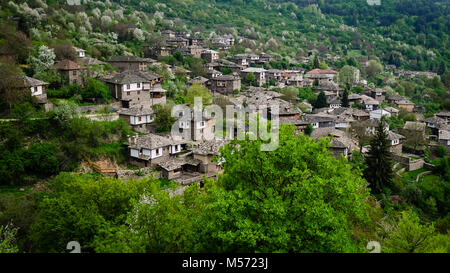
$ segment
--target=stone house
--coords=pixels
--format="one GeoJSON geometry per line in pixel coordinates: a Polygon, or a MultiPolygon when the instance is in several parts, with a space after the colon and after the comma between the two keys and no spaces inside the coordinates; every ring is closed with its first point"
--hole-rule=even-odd
{"type": "Polygon", "coordinates": [[[182,140],[175,140],[171,138],[151,133],[143,136],[131,135],[125,145],[127,146],[130,157],[130,161],[134,164],[144,167],[155,167],[159,164],[167,161],[176,157],[176,155],[185,150],[186,141],[182,140]]]}
{"type": "Polygon", "coordinates": [[[397,134],[391,131],[388,131],[388,139],[390,142],[390,150],[393,154],[397,155],[401,155],[402,153],[402,145],[403,141],[405,138],[404,136],[397,134]]]}
{"type": "Polygon", "coordinates": [[[355,103],[361,103],[362,101],[362,97],[358,94],[352,93],[348,95],[349,105],[353,105],[355,103]]]}
{"type": "Polygon", "coordinates": [[[189,40],[185,38],[179,37],[173,37],[175,38],[170,38],[165,40],[166,45],[170,48],[172,48],[187,47],[189,44],[189,40]]]}
{"type": "Polygon", "coordinates": [[[250,68],[245,69],[241,71],[241,77],[242,79],[246,79],[246,78],[249,73],[253,73],[256,79],[256,83],[259,87],[260,86],[264,85],[266,81],[266,77],[265,74],[267,70],[260,68],[248,67],[250,68]]]}
{"type": "Polygon", "coordinates": [[[447,125],[447,120],[440,118],[435,115],[435,116],[425,119],[425,123],[427,127],[431,129],[432,133],[432,134],[437,136],[439,133],[439,129],[444,126],[447,125]]]}
{"type": "Polygon", "coordinates": [[[204,40],[203,38],[195,37],[190,37],[189,40],[189,45],[192,46],[203,46],[204,44],[204,40]]]}
{"type": "Polygon", "coordinates": [[[147,46],[143,46],[142,49],[146,58],[152,58],[157,59],[163,57],[169,56],[169,54],[170,50],[167,47],[163,46],[145,45],[147,46]]]}
{"type": "Polygon", "coordinates": [[[17,87],[20,88],[25,88],[30,90],[31,91],[31,95],[37,99],[38,103],[42,104],[46,104],[48,102],[47,99],[46,87],[48,83],[30,77],[24,76],[22,76],[22,82],[19,83],[17,87]]]}
{"type": "Polygon", "coordinates": [[[246,68],[249,66],[250,62],[247,58],[247,55],[245,54],[237,54],[232,57],[232,61],[237,64],[246,68]]]}
{"type": "Polygon", "coordinates": [[[310,124],[311,124],[314,129],[320,128],[335,127],[335,119],[337,118],[331,115],[321,114],[308,114],[303,117],[302,117],[304,121],[306,121],[310,124]]]}
{"type": "Polygon", "coordinates": [[[435,116],[446,120],[448,122],[450,122],[450,112],[438,112],[440,113],[436,113],[435,116]]]}
{"type": "Polygon", "coordinates": [[[374,110],[369,112],[370,116],[370,119],[381,119],[383,115],[384,116],[391,117],[391,113],[390,112],[385,110],[381,108],[380,109],[374,110]]]}
{"type": "Polygon", "coordinates": [[[131,108],[143,106],[145,108],[149,108],[153,105],[163,103],[165,103],[165,90],[160,87],[158,83],[162,82],[162,77],[155,73],[150,72],[134,71],[128,70],[113,76],[104,80],[112,93],[112,97],[122,102],[122,108],[131,108]]]}
{"type": "Polygon", "coordinates": [[[439,130],[438,135],[438,140],[439,144],[445,147],[448,153],[449,151],[450,153],[450,128],[447,130],[439,130]]]}
{"type": "Polygon", "coordinates": [[[223,94],[231,94],[236,90],[240,91],[241,89],[241,79],[239,76],[233,75],[223,75],[210,79],[211,82],[210,89],[213,92],[217,92],[223,94]]]}
{"type": "Polygon", "coordinates": [[[370,96],[376,100],[380,102],[384,101],[386,97],[386,91],[380,88],[376,88],[374,89],[370,89],[368,93],[369,93],[369,97],[370,96]]]}
{"type": "Polygon", "coordinates": [[[313,69],[305,74],[305,78],[308,78],[314,80],[318,80],[320,85],[321,84],[326,83],[334,81],[334,79],[338,74],[338,72],[334,70],[327,70],[317,69],[313,69]]]}
{"type": "Polygon", "coordinates": [[[127,70],[146,71],[147,71],[147,66],[148,62],[146,59],[135,56],[114,56],[114,57],[109,58],[108,63],[113,66],[120,70],[122,72],[127,70]]]}
{"type": "Polygon", "coordinates": [[[220,155],[219,150],[222,147],[227,144],[227,140],[213,139],[215,140],[205,141],[201,142],[192,148],[193,158],[201,161],[198,171],[205,174],[211,174],[215,175],[222,172],[221,163],[220,159],[217,160],[217,162],[213,161],[213,158],[220,155]]]}
{"type": "Polygon", "coordinates": [[[196,77],[192,79],[191,79],[186,83],[187,87],[191,87],[194,83],[198,83],[206,87],[209,84],[207,84],[209,80],[208,78],[205,78],[201,76],[198,76],[196,77]]]}
{"type": "Polygon", "coordinates": [[[72,84],[78,84],[76,85],[84,86],[86,75],[86,67],[80,65],[70,60],[61,60],[63,61],[57,62],[54,66],[54,68],[59,72],[62,77],[63,83],[71,85],[72,84]]]}
{"type": "Polygon", "coordinates": [[[152,131],[151,124],[155,119],[154,111],[150,108],[145,108],[123,108],[118,111],[119,118],[125,121],[133,130],[145,133],[152,131]]]}
{"type": "Polygon", "coordinates": [[[272,79],[277,84],[281,82],[282,80],[282,70],[274,69],[270,69],[266,71],[266,78],[267,80],[272,79]]]}
{"type": "Polygon", "coordinates": [[[377,110],[379,106],[380,102],[376,100],[371,97],[364,95],[361,96],[361,97],[364,109],[368,110],[369,111],[377,110]]]}
{"type": "Polygon", "coordinates": [[[205,49],[207,50],[203,50],[201,54],[201,58],[206,60],[209,64],[210,63],[217,61],[219,58],[219,53],[217,51],[209,49],[205,49]]]}
{"type": "Polygon", "coordinates": [[[334,109],[336,108],[340,108],[342,105],[341,99],[336,97],[337,98],[334,98],[328,102],[330,108],[334,109]]]}
{"type": "Polygon", "coordinates": [[[393,95],[388,97],[387,99],[388,103],[390,103],[394,104],[398,101],[405,100],[405,98],[403,96],[396,94],[393,95]]]}
{"type": "Polygon", "coordinates": [[[76,55],[78,58],[82,58],[86,57],[86,50],[76,47],[73,47],[74,51],[75,51],[76,55]]]}
{"type": "Polygon", "coordinates": [[[410,101],[405,99],[405,100],[396,101],[395,104],[397,107],[397,108],[406,110],[408,112],[413,112],[415,104],[411,102],[410,101]]]}

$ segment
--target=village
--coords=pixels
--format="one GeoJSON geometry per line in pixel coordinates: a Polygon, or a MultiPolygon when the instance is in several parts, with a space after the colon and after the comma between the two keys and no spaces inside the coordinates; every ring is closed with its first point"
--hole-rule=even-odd
{"type": "MultiPolygon", "coordinates": [[[[357,71],[351,87],[361,86],[361,93],[346,93],[340,82],[339,70],[317,68],[307,71],[303,68],[285,70],[279,69],[264,69],[264,65],[275,58],[265,53],[227,55],[229,50],[236,42],[230,34],[207,41],[185,32],[174,32],[169,30],[161,32],[165,40],[164,45],[148,45],[141,47],[145,57],[131,56],[114,56],[106,62],[118,71],[105,76],[92,74],[89,68],[92,64],[101,65],[107,64],[87,55],[84,49],[74,47],[78,61],[62,60],[54,65],[67,84],[83,85],[88,77],[96,77],[108,86],[114,101],[111,105],[115,111],[110,115],[111,119],[122,119],[135,131],[136,135],[130,135],[126,143],[131,163],[142,168],[156,170],[160,178],[172,180],[184,185],[202,181],[203,177],[216,177],[221,171],[220,162],[216,158],[221,147],[230,140],[216,132],[216,122],[223,122],[211,117],[202,117],[201,121],[181,121],[184,115],[193,116],[191,112],[181,114],[177,117],[182,137],[175,138],[168,133],[156,133],[154,125],[155,118],[154,105],[166,105],[166,91],[162,85],[164,78],[151,68],[165,66],[172,74],[181,75],[187,79],[187,86],[200,85],[208,89],[213,98],[220,98],[237,109],[251,105],[277,105],[279,109],[279,124],[295,125],[297,134],[306,134],[313,138],[330,138],[330,150],[333,156],[351,159],[354,152],[366,154],[368,141],[382,118],[397,116],[401,112],[414,114],[417,121],[407,121],[403,127],[392,130],[386,125],[396,170],[413,171],[427,166],[424,160],[423,148],[443,146],[450,151],[450,112],[440,112],[429,118],[424,118],[413,102],[398,94],[387,94],[383,88],[371,88],[357,71]],[[176,54],[203,60],[206,76],[192,76],[190,71],[181,67],[164,64],[156,60],[176,54]],[[315,93],[326,97],[326,106],[318,108],[299,98],[287,99],[278,90],[292,86],[311,88],[315,93]],[[404,142],[413,143],[406,148],[402,146],[404,142]],[[209,48],[206,44],[213,45],[216,50],[209,48]]],[[[32,93],[47,111],[55,107],[46,98],[46,82],[23,76],[23,86],[30,88],[32,93]]],[[[436,73],[398,70],[391,64],[387,69],[396,77],[418,77],[422,75],[427,78],[439,77],[436,73]]],[[[316,59],[332,64],[339,56],[327,55],[316,59]]],[[[298,63],[309,63],[313,61],[313,56],[299,58],[298,63]]],[[[100,105],[93,105],[82,110],[88,112],[99,109],[100,105]]],[[[368,66],[369,59],[359,59],[362,67],[368,66]]],[[[116,176],[119,172],[113,168],[116,176]]]]}

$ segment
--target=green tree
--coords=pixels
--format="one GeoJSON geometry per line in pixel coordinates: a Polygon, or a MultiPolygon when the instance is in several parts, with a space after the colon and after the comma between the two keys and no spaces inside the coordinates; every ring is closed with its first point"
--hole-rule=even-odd
{"type": "Polygon", "coordinates": [[[383,67],[381,63],[375,60],[370,60],[366,68],[365,67],[365,71],[368,77],[373,80],[375,76],[383,71],[383,67]]]}
{"type": "Polygon", "coordinates": [[[386,188],[390,188],[392,185],[393,176],[392,163],[392,154],[390,150],[390,142],[388,139],[388,135],[385,128],[385,122],[382,118],[377,128],[376,134],[375,135],[370,142],[370,147],[368,153],[366,157],[366,163],[367,167],[364,172],[364,176],[369,183],[369,185],[372,190],[372,192],[377,194],[382,192],[386,188]]]}
{"type": "Polygon", "coordinates": [[[434,225],[422,225],[418,216],[414,212],[411,211],[407,212],[403,212],[400,220],[393,230],[388,235],[386,239],[384,239],[382,246],[382,252],[391,253],[416,253],[425,252],[429,246],[430,239],[432,238],[434,231],[434,225]]]}
{"type": "Polygon", "coordinates": [[[83,99],[90,98],[101,98],[108,102],[111,98],[111,94],[109,89],[105,84],[98,80],[92,78],[88,80],[88,82],[86,88],[82,89],[81,92],[83,99]]]}
{"type": "Polygon", "coordinates": [[[35,221],[31,227],[30,234],[33,252],[66,252],[66,246],[69,241],[77,241],[81,244],[82,252],[93,252],[96,237],[114,228],[125,224],[126,214],[132,209],[133,199],[138,199],[144,193],[144,189],[151,186],[155,180],[149,177],[138,180],[128,179],[126,183],[120,179],[108,178],[95,179],[93,176],[63,173],[50,181],[47,185],[52,193],[44,195],[39,204],[39,212],[35,221]]]}
{"type": "Polygon", "coordinates": [[[165,105],[158,104],[152,107],[155,114],[155,120],[154,122],[156,129],[157,132],[168,132],[171,130],[172,126],[176,120],[177,119],[172,116],[171,110],[172,112],[172,107],[169,105],[165,104],[165,105]]]}
{"type": "Polygon", "coordinates": [[[325,139],[318,142],[303,135],[294,136],[294,127],[281,126],[278,149],[270,152],[261,151],[261,141],[236,141],[225,147],[221,152],[224,172],[217,182],[209,181],[205,186],[208,201],[202,214],[195,224],[194,233],[199,241],[194,251],[219,252],[347,252],[362,251],[362,246],[352,238],[352,228],[367,222],[367,206],[364,200],[369,196],[363,187],[364,181],[358,173],[351,170],[351,165],[345,160],[339,160],[330,156],[327,147],[328,143],[325,139]]]}
{"type": "Polygon", "coordinates": [[[314,106],[315,108],[319,108],[328,107],[328,105],[326,97],[324,92],[322,91],[321,91],[318,96],[316,102],[315,100],[314,106]]]}
{"type": "Polygon", "coordinates": [[[195,83],[187,90],[186,97],[186,103],[190,105],[194,105],[194,101],[195,97],[199,97],[203,99],[202,100],[203,105],[207,105],[211,103],[212,96],[209,91],[206,87],[199,83],[195,83]]]}
{"type": "Polygon", "coordinates": [[[349,93],[347,89],[345,91],[344,89],[342,100],[342,107],[349,107],[349,98],[348,100],[349,93]]]}
{"type": "Polygon", "coordinates": [[[252,72],[248,72],[250,73],[247,73],[245,78],[245,82],[250,85],[256,86],[256,78],[254,73],[252,72]]]}
{"type": "Polygon", "coordinates": [[[351,67],[353,66],[345,65],[340,71],[338,76],[340,85],[341,85],[344,89],[349,90],[357,83],[358,79],[359,71],[356,67],[351,67]]]}
{"type": "Polygon", "coordinates": [[[16,241],[17,228],[7,225],[6,227],[2,226],[0,226],[0,254],[5,253],[17,253],[19,250],[17,246],[15,241],[16,241]]]}
{"type": "Polygon", "coordinates": [[[313,60],[313,68],[315,69],[320,68],[320,64],[318,58],[318,57],[316,54],[313,60]]]}

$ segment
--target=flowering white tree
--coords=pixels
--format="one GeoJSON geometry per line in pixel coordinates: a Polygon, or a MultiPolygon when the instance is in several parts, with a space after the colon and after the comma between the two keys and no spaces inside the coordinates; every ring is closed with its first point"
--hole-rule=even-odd
{"type": "Polygon", "coordinates": [[[54,115],[53,118],[57,121],[62,124],[66,122],[71,119],[76,118],[80,116],[80,113],[78,108],[76,104],[72,102],[60,101],[54,111],[54,115]]]}
{"type": "Polygon", "coordinates": [[[133,36],[136,40],[140,41],[144,41],[145,39],[145,38],[144,34],[142,30],[138,28],[135,28],[133,32],[133,36]]]}
{"type": "Polygon", "coordinates": [[[123,19],[123,10],[119,9],[115,11],[114,10],[114,15],[115,19],[123,19]]]}
{"type": "Polygon", "coordinates": [[[51,49],[44,45],[43,45],[39,48],[38,52],[37,57],[31,56],[29,60],[29,64],[31,68],[34,72],[35,73],[49,70],[53,65],[55,60],[56,56],[53,49],[51,49]]]}
{"type": "Polygon", "coordinates": [[[112,23],[112,21],[111,17],[104,15],[106,16],[102,16],[101,19],[101,21],[102,25],[106,27],[107,26],[111,23],[112,23]]]}

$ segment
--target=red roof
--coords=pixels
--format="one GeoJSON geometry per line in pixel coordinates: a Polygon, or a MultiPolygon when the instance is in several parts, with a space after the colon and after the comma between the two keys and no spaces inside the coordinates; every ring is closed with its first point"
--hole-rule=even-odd
{"type": "Polygon", "coordinates": [[[54,65],[54,69],[55,68],[59,70],[74,70],[85,69],[85,67],[78,64],[70,60],[62,60],[54,65]]]}
{"type": "Polygon", "coordinates": [[[314,69],[310,71],[305,74],[338,74],[338,72],[334,70],[326,70],[318,69],[314,69]]]}

